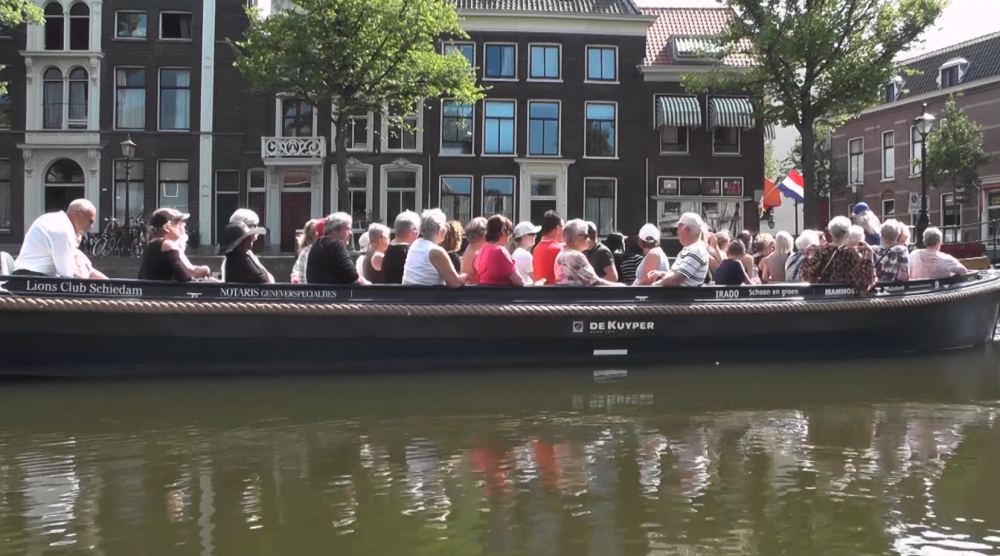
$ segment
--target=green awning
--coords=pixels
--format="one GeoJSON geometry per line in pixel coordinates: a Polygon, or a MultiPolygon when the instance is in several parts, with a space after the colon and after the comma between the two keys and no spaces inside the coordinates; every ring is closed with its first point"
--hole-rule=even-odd
{"type": "Polygon", "coordinates": [[[696,127],[702,125],[702,112],[697,97],[689,96],[657,96],[655,128],[659,129],[664,126],[689,127],[696,127]]]}
{"type": "Polygon", "coordinates": [[[753,106],[747,98],[733,98],[711,97],[708,101],[708,109],[709,125],[711,129],[723,127],[752,128],[756,126],[753,106]]]}

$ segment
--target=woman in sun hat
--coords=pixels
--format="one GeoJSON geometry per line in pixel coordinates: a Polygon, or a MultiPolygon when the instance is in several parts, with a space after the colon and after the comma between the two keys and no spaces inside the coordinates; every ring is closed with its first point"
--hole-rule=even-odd
{"type": "Polygon", "coordinates": [[[660,229],[654,224],[646,223],[639,231],[636,237],[638,245],[642,249],[644,257],[636,274],[634,285],[650,285],[655,281],[649,277],[655,272],[665,272],[669,269],[667,256],[659,245],[661,236],[660,229]]]}
{"type": "Polygon", "coordinates": [[[220,253],[225,256],[224,264],[226,268],[225,281],[229,283],[246,283],[253,284],[272,283],[274,280],[268,272],[251,253],[252,244],[259,236],[268,233],[263,227],[250,228],[245,222],[239,221],[230,224],[225,227],[221,235],[220,246],[220,253]]]}
{"type": "Polygon", "coordinates": [[[534,281],[533,258],[531,251],[535,244],[536,237],[541,228],[540,226],[536,226],[529,221],[524,221],[515,226],[507,248],[511,253],[517,272],[525,283],[531,283],[534,281]]]}

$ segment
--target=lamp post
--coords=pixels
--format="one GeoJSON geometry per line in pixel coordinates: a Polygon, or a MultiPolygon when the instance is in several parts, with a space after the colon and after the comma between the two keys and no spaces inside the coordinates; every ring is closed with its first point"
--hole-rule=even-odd
{"type": "Polygon", "coordinates": [[[921,202],[916,231],[917,248],[924,248],[923,234],[929,225],[927,198],[926,169],[926,141],[935,121],[935,117],[927,112],[927,103],[923,103],[921,115],[914,119],[914,125],[921,138],[921,157],[920,161],[921,175],[921,202]]]}
{"type": "Polygon", "coordinates": [[[125,222],[121,223],[128,229],[130,226],[130,209],[129,200],[130,178],[130,174],[133,167],[132,159],[135,153],[136,144],[130,138],[129,134],[125,141],[121,142],[121,151],[126,160],[124,167],[125,171],[125,222]]]}
{"type": "Polygon", "coordinates": [[[851,189],[854,195],[854,202],[856,205],[859,201],[859,185],[855,183],[850,186],[851,189]]]}

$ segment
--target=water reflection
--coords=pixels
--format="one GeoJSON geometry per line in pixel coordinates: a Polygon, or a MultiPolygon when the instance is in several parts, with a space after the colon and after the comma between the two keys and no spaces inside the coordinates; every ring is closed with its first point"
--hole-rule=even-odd
{"type": "Polygon", "coordinates": [[[588,371],[357,378],[113,383],[5,384],[0,398],[0,554],[51,554],[243,556],[298,553],[442,555],[505,554],[610,556],[704,554],[1000,554],[1000,495],[997,362],[992,351],[976,351],[943,358],[787,369],[746,368],[632,372],[623,381],[596,384],[588,371]]]}

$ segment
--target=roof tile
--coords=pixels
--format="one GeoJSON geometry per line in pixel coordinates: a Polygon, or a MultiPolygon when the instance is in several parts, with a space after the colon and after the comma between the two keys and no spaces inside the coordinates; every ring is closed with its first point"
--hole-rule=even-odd
{"type": "MultiPolygon", "coordinates": [[[[642,14],[657,16],[657,20],[650,26],[647,35],[646,56],[645,65],[666,65],[680,63],[671,57],[671,38],[676,35],[687,36],[707,36],[718,35],[723,31],[733,12],[728,8],[642,8],[642,14]]],[[[724,65],[745,67],[751,65],[751,60],[744,54],[734,54],[725,58],[724,65]]]]}
{"type": "Polygon", "coordinates": [[[582,13],[618,15],[639,15],[639,11],[631,0],[455,0],[458,10],[485,11],[512,11],[558,13],[582,13]]]}

